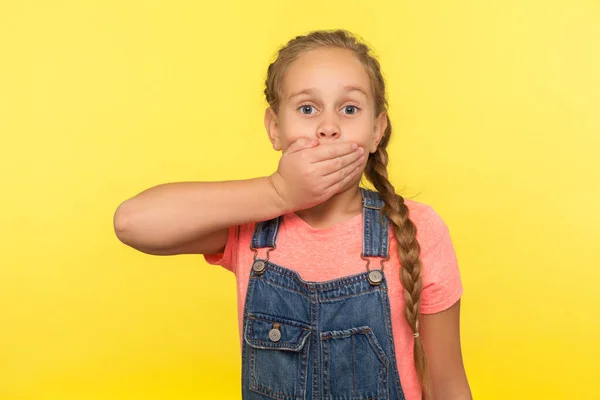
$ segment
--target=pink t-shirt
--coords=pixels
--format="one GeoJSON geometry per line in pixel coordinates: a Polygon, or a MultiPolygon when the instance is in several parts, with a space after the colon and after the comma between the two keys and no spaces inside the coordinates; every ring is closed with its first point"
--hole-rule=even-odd
{"type": "MultiPolygon", "coordinates": [[[[286,268],[296,270],[305,281],[325,281],[364,272],[366,263],[361,257],[363,217],[362,213],[326,229],[314,229],[294,213],[284,214],[277,238],[277,248],[269,253],[269,260],[286,268]]],[[[457,261],[447,225],[431,206],[411,200],[405,199],[410,218],[417,227],[417,236],[421,249],[423,290],[421,296],[421,314],[432,314],[445,310],[457,302],[463,292],[457,261]]],[[[400,265],[397,256],[397,243],[390,226],[389,237],[389,248],[390,260],[384,263],[384,273],[388,284],[393,333],[398,369],[402,386],[407,400],[421,400],[421,392],[413,361],[413,334],[407,323],[403,314],[405,303],[399,272],[400,265]]],[[[204,255],[208,263],[222,266],[236,274],[240,345],[241,349],[243,341],[242,333],[245,298],[255,251],[250,250],[250,243],[254,230],[255,222],[229,228],[228,240],[223,254],[204,255]]],[[[258,257],[265,258],[267,249],[259,249],[258,257]]],[[[379,268],[379,262],[374,258],[370,264],[375,268],[379,268]]]]}

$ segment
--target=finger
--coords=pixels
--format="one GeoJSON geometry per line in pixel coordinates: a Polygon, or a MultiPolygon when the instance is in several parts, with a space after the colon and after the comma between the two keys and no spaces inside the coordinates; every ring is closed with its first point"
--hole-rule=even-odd
{"type": "Polygon", "coordinates": [[[312,147],[318,144],[318,141],[314,139],[311,139],[307,137],[300,137],[294,142],[290,145],[286,151],[286,154],[291,154],[305,148],[312,147]]]}
{"type": "Polygon", "coordinates": [[[365,160],[366,156],[362,155],[352,163],[324,177],[326,183],[325,184],[327,188],[341,183],[343,184],[345,180],[353,180],[357,174],[362,174],[362,170],[364,169],[365,160]]]}
{"type": "Polygon", "coordinates": [[[328,145],[321,145],[311,150],[311,154],[309,158],[310,162],[314,163],[322,161],[329,159],[333,159],[349,154],[353,152],[358,148],[358,144],[349,142],[345,142],[343,143],[339,143],[328,145]]]}
{"type": "Polygon", "coordinates": [[[355,184],[357,180],[359,180],[362,175],[364,168],[361,164],[342,179],[335,182],[324,190],[327,191],[333,191],[332,195],[340,192],[355,184]]]}
{"type": "Polygon", "coordinates": [[[322,161],[317,164],[322,176],[326,176],[337,172],[343,168],[347,167],[354,163],[362,157],[364,162],[364,151],[361,147],[359,149],[351,153],[332,159],[322,161]]]}

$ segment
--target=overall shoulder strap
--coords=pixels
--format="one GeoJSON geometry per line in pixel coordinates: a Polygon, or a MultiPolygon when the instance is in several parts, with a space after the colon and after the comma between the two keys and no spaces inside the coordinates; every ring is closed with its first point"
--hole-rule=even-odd
{"type": "Polygon", "coordinates": [[[274,248],[276,242],[279,229],[283,216],[280,216],[273,219],[266,221],[258,222],[255,227],[251,243],[251,248],[255,249],[266,248],[274,248]]]}
{"type": "Polygon", "coordinates": [[[381,199],[379,193],[365,188],[360,188],[363,202],[363,257],[377,257],[388,258],[388,244],[389,222],[382,210],[385,203],[381,199]]]}

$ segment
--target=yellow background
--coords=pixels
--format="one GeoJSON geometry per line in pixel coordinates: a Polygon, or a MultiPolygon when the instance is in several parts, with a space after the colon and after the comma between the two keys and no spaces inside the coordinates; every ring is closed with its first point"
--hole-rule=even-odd
{"type": "Polygon", "coordinates": [[[364,36],[379,55],[388,84],[395,135],[390,147],[392,180],[401,194],[432,205],[450,226],[466,290],[463,300],[462,327],[464,359],[475,399],[600,399],[597,362],[600,357],[600,211],[600,3],[592,0],[534,1],[258,1],[0,1],[0,399],[237,399],[240,392],[240,367],[234,275],[220,268],[206,265],[201,256],[155,257],[141,254],[119,243],[112,230],[112,214],[121,201],[148,187],[168,181],[237,179],[263,176],[274,171],[279,155],[270,148],[262,123],[264,104],[262,93],[266,69],[276,49],[294,36],[314,29],[343,27],[364,36]]]}

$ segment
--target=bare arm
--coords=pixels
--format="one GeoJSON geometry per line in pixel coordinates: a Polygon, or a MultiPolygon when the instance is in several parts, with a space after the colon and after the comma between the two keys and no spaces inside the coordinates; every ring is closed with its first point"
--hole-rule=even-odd
{"type": "Polygon", "coordinates": [[[266,177],[245,180],[218,182],[191,182],[169,183],[153,187],[122,203],[115,212],[114,225],[116,235],[122,242],[145,253],[160,255],[190,253],[209,254],[221,251],[226,244],[228,227],[249,222],[271,219],[286,212],[284,203],[266,177]]]}
{"type": "Polygon", "coordinates": [[[460,321],[460,300],[448,309],[439,313],[422,315],[421,338],[428,362],[430,371],[432,391],[432,400],[472,400],[472,398],[463,363],[459,331],[460,321]]]}
{"type": "Polygon", "coordinates": [[[334,145],[321,146],[315,141],[301,139],[292,144],[281,158],[277,172],[271,175],[272,180],[266,177],[243,180],[219,182],[191,182],[169,183],[153,187],[122,203],[114,214],[114,227],[116,235],[123,243],[145,253],[158,255],[189,254],[209,254],[221,252],[226,246],[228,227],[251,222],[267,220],[289,212],[310,207],[320,203],[347,187],[360,177],[365,159],[363,152],[356,144],[340,142],[334,145]]]}

